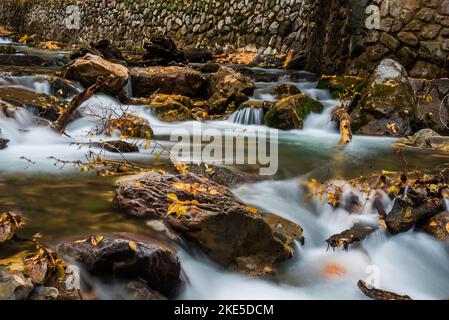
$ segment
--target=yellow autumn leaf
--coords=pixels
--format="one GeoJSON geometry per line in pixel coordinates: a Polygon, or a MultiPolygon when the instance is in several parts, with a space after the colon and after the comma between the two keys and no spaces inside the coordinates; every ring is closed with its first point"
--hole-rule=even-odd
{"type": "Polygon", "coordinates": [[[449,222],[447,223],[445,229],[446,227],[446,232],[449,233],[449,222]]]}
{"type": "Polygon", "coordinates": [[[133,241],[129,241],[129,243],[128,243],[130,248],[134,251],[137,251],[137,246],[135,242],[133,241]]]}
{"type": "Polygon", "coordinates": [[[135,182],[134,186],[139,187],[141,187],[142,186],[141,182],[135,182]]]}
{"type": "Polygon", "coordinates": [[[213,195],[217,195],[220,193],[215,189],[211,189],[209,192],[209,194],[215,196],[213,195]]]}
{"type": "Polygon", "coordinates": [[[168,195],[167,193],[167,198],[173,201],[178,201],[178,199],[177,195],[173,193],[169,193],[168,195]]]}
{"type": "Polygon", "coordinates": [[[252,214],[256,214],[257,213],[257,209],[253,207],[246,206],[245,209],[246,211],[252,214]]]}
{"type": "Polygon", "coordinates": [[[167,213],[167,216],[169,216],[173,214],[176,214],[176,217],[179,218],[185,215],[187,211],[187,207],[181,204],[173,203],[169,206],[167,213]]]}

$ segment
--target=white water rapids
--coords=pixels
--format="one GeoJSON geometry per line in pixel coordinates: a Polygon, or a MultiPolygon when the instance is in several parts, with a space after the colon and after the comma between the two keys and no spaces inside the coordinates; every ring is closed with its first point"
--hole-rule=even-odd
{"type": "MultiPolygon", "coordinates": [[[[306,242],[304,247],[298,248],[298,252],[273,281],[252,279],[217,268],[204,257],[180,252],[183,268],[189,280],[186,290],[181,295],[180,299],[364,299],[356,284],[358,280],[367,278],[373,267],[378,269],[381,288],[418,299],[438,299],[449,298],[449,255],[447,246],[427,235],[413,231],[395,236],[388,236],[379,230],[362,243],[361,247],[348,252],[328,250],[324,241],[330,236],[351,227],[354,222],[361,220],[376,223],[376,214],[369,208],[361,215],[349,213],[342,209],[335,211],[324,202],[305,203],[300,184],[309,171],[316,170],[326,163],[339,139],[339,134],[330,122],[330,110],[337,102],[331,98],[327,91],[315,89],[316,83],[308,79],[309,75],[292,79],[285,77],[273,83],[257,83],[255,100],[272,100],[276,98],[270,92],[269,87],[289,81],[310,96],[321,101],[327,107],[322,114],[312,114],[307,117],[303,130],[279,131],[280,167],[289,166],[289,179],[284,179],[245,184],[233,190],[244,202],[269,212],[273,212],[300,224],[304,228],[306,242]],[[309,165],[310,169],[301,169],[305,165],[309,165]],[[336,269],[336,274],[328,271],[336,269]]],[[[71,123],[67,129],[69,137],[59,135],[50,129],[33,125],[31,113],[23,109],[18,111],[16,119],[8,119],[0,112],[1,137],[10,140],[8,147],[0,152],[0,175],[13,174],[30,175],[38,172],[63,175],[76,170],[72,166],[59,171],[50,156],[65,160],[83,159],[86,150],[70,143],[107,140],[112,139],[104,136],[89,137],[88,133],[94,130],[98,119],[96,115],[125,108],[149,120],[157,138],[169,148],[172,144],[164,139],[177,127],[190,128],[193,122],[175,123],[164,123],[156,119],[149,110],[141,106],[122,106],[112,97],[96,95],[80,107],[82,116],[71,123]],[[31,166],[24,158],[32,161],[31,166]]],[[[353,142],[345,151],[346,161],[351,165],[363,167],[364,163],[380,154],[392,152],[390,139],[355,136],[353,142]]],[[[203,126],[219,129],[232,128],[245,131],[251,124],[262,129],[260,110],[243,110],[226,121],[207,121],[203,126]]],[[[42,76],[12,77],[0,77],[0,86],[20,86],[51,94],[51,86],[42,76]]],[[[146,161],[154,158],[154,154],[142,148],[141,152],[128,155],[131,160],[146,161]]],[[[120,158],[118,154],[107,153],[107,158],[120,158]]],[[[6,41],[0,38],[0,43],[6,41]]]]}

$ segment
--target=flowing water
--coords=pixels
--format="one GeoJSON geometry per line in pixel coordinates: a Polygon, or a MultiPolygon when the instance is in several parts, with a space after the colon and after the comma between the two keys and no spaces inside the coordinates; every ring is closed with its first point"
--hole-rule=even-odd
{"type": "MultiPolygon", "coordinates": [[[[279,154],[277,174],[269,180],[241,185],[232,190],[244,201],[260,209],[275,213],[300,224],[304,229],[306,242],[304,247],[299,247],[296,256],[284,266],[278,276],[272,280],[256,280],[222,270],[200,254],[182,249],[179,253],[189,282],[180,299],[364,299],[356,286],[357,280],[368,278],[373,271],[379,275],[379,283],[382,288],[419,299],[440,299],[449,297],[449,261],[448,246],[427,235],[413,231],[392,237],[378,231],[370,236],[360,247],[347,252],[328,250],[324,242],[329,236],[343,231],[359,220],[376,224],[376,214],[368,207],[360,216],[341,209],[335,211],[326,204],[316,201],[306,202],[300,184],[305,178],[335,176],[352,177],[380,170],[399,170],[404,168],[404,159],[397,156],[392,145],[393,139],[355,136],[352,144],[339,152],[335,147],[341,137],[330,120],[330,111],[337,103],[326,90],[316,90],[316,76],[304,72],[288,73],[278,70],[265,70],[280,76],[278,80],[271,82],[257,82],[254,100],[273,101],[272,87],[289,81],[304,92],[323,103],[325,110],[320,114],[310,114],[305,121],[304,129],[279,132],[278,146],[279,154]]],[[[97,94],[80,107],[81,115],[67,127],[67,136],[61,136],[49,129],[34,125],[31,114],[25,110],[19,110],[15,119],[8,119],[0,112],[1,137],[11,140],[7,148],[0,151],[0,210],[18,208],[31,220],[23,232],[26,237],[41,231],[47,241],[54,244],[64,238],[98,232],[118,231],[144,233],[151,232],[145,225],[124,215],[113,207],[112,201],[114,194],[113,179],[82,173],[72,166],[59,167],[50,157],[71,161],[84,159],[86,149],[72,142],[106,141],[106,136],[90,136],[97,126],[100,117],[126,109],[149,120],[158,142],[169,148],[175,143],[168,138],[175,129],[183,128],[194,134],[194,122],[166,123],[157,120],[150,109],[140,106],[122,106],[112,97],[97,94]]],[[[253,129],[256,135],[269,129],[262,126],[262,113],[256,109],[241,109],[227,120],[203,122],[202,129],[216,129],[227,134],[237,134],[253,129]]],[[[409,168],[433,169],[448,162],[449,154],[417,150],[406,150],[403,154],[409,168]]],[[[20,86],[52,95],[52,84],[43,76],[4,77],[0,77],[0,86],[20,86]]],[[[169,160],[159,147],[155,150],[141,148],[141,152],[127,155],[128,159],[149,165],[163,167],[169,160]]],[[[258,172],[258,165],[235,165],[234,169],[254,173],[258,172]]],[[[106,153],[109,159],[118,159],[121,155],[106,153]]],[[[0,38],[0,44],[7,41],[0,38]]],[[[387,207],[392,205],[386,200],[387,207]]]]}

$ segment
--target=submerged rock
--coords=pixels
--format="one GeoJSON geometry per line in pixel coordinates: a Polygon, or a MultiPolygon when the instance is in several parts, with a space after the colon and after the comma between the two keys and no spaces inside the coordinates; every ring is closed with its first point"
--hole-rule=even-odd
{"type": "Polygon", "coordinates": [[[32,112],[36,116],[44,118],[50,121],[54,121],[59,117],[60,110],[64,110],[67,106],[67,102],[60,100],[55,97],[49,96],[45,94],[19,87],[0,87],[0,100],[1,100],[14,107],[21,107],[26,108],[32,112]]]}
{"type": "Polygon", "coordinates": [[[430,129],[423,129],[416,133],[410,137],[403,138],[399,140],[399,144],[416,147],[423,148],[428,148],[436,150],[445,151],[449,151],[449,136],[442,136],[430,129]]]}
{"type": "Polygon", "coordinates": [[[115,202],[116,206],[125,210],[128,214],[139,217],[157,218],[166,219],[172,227],[188,239],[192,241],[214,261],[222,266],[256,275],[272,273],[275,264],[286,260],[293,256],[293,240],[303,241],[302,230],[299,226],[286,220],[272,224],[268,222],[265,214],[260,213],[255,209],[247,206],[228,189],[209,180],[191,173],[175,175],[150,172],[137,183],[133,182],[123,183],[118,187],[115,202]]]}
{"type": "Polygon", "coordinates": [[[360,102],[350,114],[353,132],[357,134],[380,136],[406,136],[413,133],[413,128],[416,123],[417,107],[416,99],[405,69],[396,61],[389,59],[384,59],[376,69],[369,80],[368,84],[362,95],[360,102]]]}
{"type": "Polygon", "coordinates": [[[90,238],[64,242],[58,246],[58,253],[62,255],[70,257],[80,264],[89,272],[95,275],[113,275],[119,278],[136,279],[143,279],[150,288],[158,291],[165,295],[172,297],[177,294],[182,284],[181,275],[181,265],[179,260],[172,247],[167,246],[166,244],[151,238],[138,235],[128,234],[111,234],[113,235],[93,236],[90,238]]]}
{"type": "Polygon", "coordinates": [[[303,121],[308,114],[312,112],[318,113],[323,111],[324,107],[321,103],[313,99],[302,93],[292,96],[286,98],[277,102],[266,114],[264,118],[265,125],[274,128],[286,130],[300,128],[303,126],[303,121]]]}
{"type": "Polygon", "coordinates": [[[118,140],[113,140],[115,141],[110,141],[100,142],[94,143],[94,145],[103,149],[110,152],[117,153],[126,153],[139,152],[139,149],[137,145],[128,143],[126,141],[118,140]]]}
{"type": "Polygon", "coordinates": [[[199,97],[204,96],[205,92],[206,80],[205,76],[193,69],[188,67],[150,67],[148,68],[131,68],[130,73],[132,80],[133,90],[133,94],[138,97],[147,97],[154,93],[174,94],[187,96],[190,97],[199,97]]]}
{"type": "Polygon", "coordinates": [[[63,68],[62,75],[65,78],[71,80],[79,81],[83,86],[88,87],[96,83],[98,77],[102,77],[106,78],[112,74],[115,77],[106,90],[108,93],[115,94],[119,92],[127,83],[129,76],[128,69],[121,65],[109,62],[98,56],[89,53],[82,57],[72,61],[63,68]]]}

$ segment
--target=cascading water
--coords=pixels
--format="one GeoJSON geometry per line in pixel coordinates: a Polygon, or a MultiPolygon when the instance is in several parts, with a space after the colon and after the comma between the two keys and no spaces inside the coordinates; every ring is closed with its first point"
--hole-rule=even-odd
{"type": "Polygon", "coordinates": [[[231,122],[244,125],[263,125],[264,111],[263,109],[259,108],[242,108],[234,113],[229,119],[231,122]]]}

